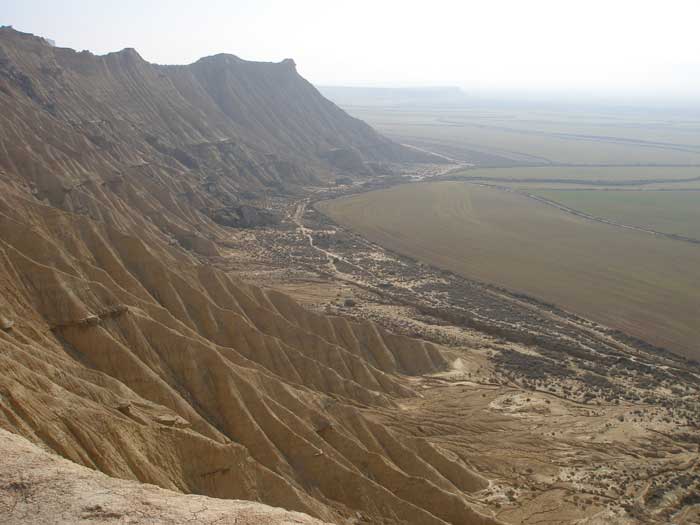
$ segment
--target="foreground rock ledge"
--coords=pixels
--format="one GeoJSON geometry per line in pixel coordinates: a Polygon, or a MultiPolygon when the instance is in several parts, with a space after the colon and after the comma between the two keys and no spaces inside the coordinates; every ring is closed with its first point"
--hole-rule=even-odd
{"type": "Polygon", "coordinates": [[[272,525],[304,524],[321,525],[325,523],[301,513],[291,512],[254,502],[218,499],[201,496],[185,495],[146,484],[113,478],[74,463],[53,454],[48,453],[19,436],[0,429],[0,522],[7,525],[22,524],[127,523],[131,524],[148,523],[170,524],[190,522],[203,524],[272,525]]]}

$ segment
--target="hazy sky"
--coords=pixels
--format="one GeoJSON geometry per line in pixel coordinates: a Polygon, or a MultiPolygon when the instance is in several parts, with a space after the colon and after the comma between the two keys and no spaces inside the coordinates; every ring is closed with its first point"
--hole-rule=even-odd
{"type": "Polygon", "coordinates": [[[102,53],[134,46],[146,60],[161,63],[188,63],[204,56],[226,51],[251,60],[278,61],[289,56],[296,60],[299,71],[313,83],[329,85],[456,85],[470,89],[558,90],[632,92],[698,96],[700,92],[700,0],[557,0],[460,0],[395,1],[391,0],[261,0],[257,1],[223,0],[0,0],[0,24],[55,39],[58,45],[102,53]]]}

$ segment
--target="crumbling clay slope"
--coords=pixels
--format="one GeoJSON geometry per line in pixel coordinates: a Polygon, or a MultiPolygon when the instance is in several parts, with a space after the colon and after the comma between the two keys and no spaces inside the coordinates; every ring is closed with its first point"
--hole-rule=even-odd
{"type": "MultiPolygon", "coordinates": [[[[310,314],[286,296],[246,285],[213,267],[228,230],[211,219],[213,212],[236,201],[238,188],[317,176],[322,157],[307,152],[327,130],[309,122],[298,128],[269,105],[287,92],[311,91],[288,63],[269,65],[245,64],[232,57],[216,57],[183,69],[148,65],[132,50],[101,57],[51,47],[39,38],[0,29],[0,388],[0,427],[47,447],[74,462],[118,478],[153,484],[168,490],[220,498],[249,500],[300,512],[330,522],[494,524],[493,520],[472,510],[468,495],[488,484],[461,459],[424,439],[382,427],[374,416],[377,410],[400,410],[401,401],[417,396],[406,377],[445,368],[443,350],[433,344],[390,334],[376,325],[310,314]],[[264,164],[259,144],[278,147],[285,157],[264,164]],[[251,81],[268,87],[270,92],[250,90],[266,100],[244,100],[243,89],[251,81]],[[302,155],[309,155],[310,171],[296,167],[302,155]],[[270,122],[252,115],[269,110],[270,122]]],[[[368,145],[387,142],[321,101],[315,102],[322,110],[334,115],[332,140],[370,156],[368,145]]]]}
{"type": "Polygon", "coordinates": [[[253,502],[217,499],[200,496],[187,495],[136,482],[115,479],[68,461],[45,451],[16,435],[0,430],[0,453],[3,458],[3,467],[0,471],[0,512],[3,516],[2,523],[9,525],[29,523],[38,524],[66,525],[78,523],[100,524],[105,523],[141,523],[176,524],[190,522],[203,524],[274,525],[321,525],[322,522],[305,515],[253,502]]]}

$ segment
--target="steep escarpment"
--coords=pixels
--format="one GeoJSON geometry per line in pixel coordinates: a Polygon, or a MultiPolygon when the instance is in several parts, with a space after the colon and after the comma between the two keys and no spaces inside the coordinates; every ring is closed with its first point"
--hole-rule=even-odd
{"type": "Polygon", "coordinates": [[[402,161],[436,161],[440,160],[395,144],[326,100],[297,73],[291,60],[276,64],[246,62],[228,54],[206,58],[188,66],[161,66],[147,63],[132,48],[102,56],[50,46],[44,39],[0,27],[0,175],[13,186],[57,207],[104,220],[101,200],[118,198],[140,208],[141,214],[188,246],[211,255],[211,247],[192,237],[192,230],[201,230],[202,215],[223,224],[237,224],[242,194],[278,192],[325,180],[337,169],[360,173],[371,171],[374,163],[402,161]]]}
{"type": "MultiPolygon", "coordinates": [[[[187,66],[161,66],[145,62],[133,48],[102,56],[48,45],[43,39],[5,28],[0,29],[0,95],[8,144],[5,168],[32,162],[34,171],[47,167],[42,161],[63,166],[68,180],[83,179],[85,172],[102,172],[106,166],[116,173],[134,165],[161,164],[180,171],[192,172],[207,178],[204,187],[222,184],[221,189],[308,182],[321,178],[331,167],[323,160],[336,151],[349,151],[363,161],[437,160],[393,143],[380,135],[363,122],[353,118],[326,99],[296,72],[294,62],[289,59],[277,64],[248,62],[231,55],[210,56],[187,66]],[[25,143],[30,130],[44,145],[44,151],[33,151],[18,155],[10,145],[25,143]]],[[[34,180],[40,192],[43,188],[40,180],[34,180]]]]}
{"type": "Polygon", "coordinates": [[[447,367],[445,352],[435,344],[393,335],[373,323],[313,315],[282,294],[247,285],[212,267],[228,230],[212,218],[216,212],[235,205],[241,189],[313,182],[329,168],[323,159],[325,152],[347,147],[364,160],[393,160],[404,151],[325,101],[296,74],[292,64],[250,64],[228,56],[212,57],[189,67],[152,66],[129,50],[103,57],[48,46],[42,39],[3,28],[0,32],[0,392],[0,427],[54,450],[69,460],[115,477],[151,483],[166,489],[221,498],[253,500],[335,522],[362,520],[374,523],[487,524],[495,521],[472,510],[468,495],[485,487],[488,482],[459,457],[422,437],[381,426],[375,414],[401,410],[402,402],[419,397],[408,378],[447,367]]]}

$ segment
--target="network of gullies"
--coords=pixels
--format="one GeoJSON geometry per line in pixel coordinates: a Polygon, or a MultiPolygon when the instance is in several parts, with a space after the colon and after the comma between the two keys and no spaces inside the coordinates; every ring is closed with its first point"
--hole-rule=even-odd
{"type": "Polygon", "coordinates": [[[696,363],[538,301],[405,259],[334,225],[311,206],[320,199],[442,174],[455,167],[441,157],[394,143],[328,101],[297,73],[294,62],[253,63],[222,53],[186,66],[154,66],[129,49],[101,56],[52,46],[45,39],[4,27],[0,34],[0,523],[371,523],[375,524],[618,523],[699,523],[700,369],[696,363]]]}

